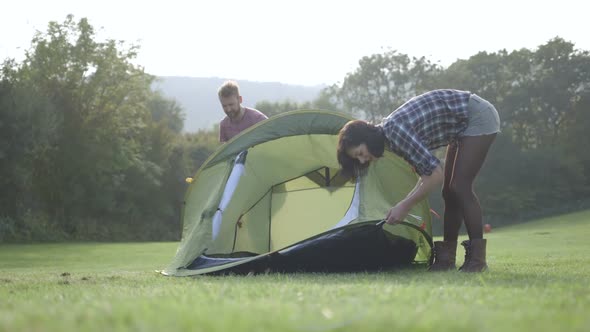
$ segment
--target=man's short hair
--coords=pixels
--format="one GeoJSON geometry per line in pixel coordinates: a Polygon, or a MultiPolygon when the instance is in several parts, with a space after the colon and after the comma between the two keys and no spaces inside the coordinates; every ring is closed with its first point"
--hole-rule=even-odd
{"type": "Polygon", "coordinates": [[[232,96],[240,96],[239,87],[238,83],[232,80],[231,80],[224,82],[222,86],[218,89],[218,96],[221,97],[226,98],[232,96]]]}

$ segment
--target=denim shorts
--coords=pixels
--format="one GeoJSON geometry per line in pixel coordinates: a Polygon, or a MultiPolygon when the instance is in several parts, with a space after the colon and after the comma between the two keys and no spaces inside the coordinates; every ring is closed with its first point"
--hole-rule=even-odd
{"type": "Polygon", "coordinates": [[[493,134],[500,132],[500,121],[498,112],[491,103],[475,94],[471,94],[468,104],[468,126],[461,136],[477,136],[493,134]]]}

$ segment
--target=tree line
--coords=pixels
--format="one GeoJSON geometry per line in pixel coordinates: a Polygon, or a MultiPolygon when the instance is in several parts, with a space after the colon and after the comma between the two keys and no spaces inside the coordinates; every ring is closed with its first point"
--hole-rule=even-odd
{"type": "Polygon", "coordinates": [[[157,240],[178,238],[180,231],[180,211],[186,186],[185,177],[194,173],[198,167],[217,146],[217,137],[213,132],[182,133],[184,115],[181,107],[151,88],[155,78],[133,63],[139,47],[114,40],[97,42],[94,29],[85,18],[76,22],[71,15],[62,23],[50,22],[46,32],[36,34],[21,64],[9,59],[3,61],[0,79],[0,241],[45,241],[71,239],[118,240],[157,240]]]}
{"type": "MultiPolygon", "coordinates": [[[[185,180],[219,147],[217,129],[204,130],[194,133],[182,133],[184,112],[180,106],[151,87],[156,78],[134,63],[140,47],[113,40],[97,41],[94,29],[85,18],[78,20],[69,15],[63,23],[50,22],[47,31],[35,34],[23,61],[4,59],[0,72],[0,241],[117,240],[174,240],[180,237],[180,216],[186,184],[185,180]]],[[[270,116],[297,109],[324,109],[342,112],[376,122],[414,95],[436,88],[453,88],[473,91],[495,104],[502,118],[502,129],[477,185],[486,214],[493,218],[510,221],[537,213],[549,213],[547,209],[571,209],[583,206],[590,191],[590,139],[586,132],[590,125],[590,57],[587,51],[576,49],[574,44],[557,37],[533,50],[482,52],[444,68],[423,57],[417,58],[391,50],[363,57],[355,71],[347,74],[342,81],[323,90],[317,99],[306,103],[288,101],[257,103],[256,108],[270,116]]]]}

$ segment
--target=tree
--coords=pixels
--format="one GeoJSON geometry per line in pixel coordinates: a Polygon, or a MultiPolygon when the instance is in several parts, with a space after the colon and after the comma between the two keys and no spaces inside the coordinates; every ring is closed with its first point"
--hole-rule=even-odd
{"type": "Polygon", "coordinates": [[[502,132],[499,136],[480,179],[482,191],[481,197],[496,215],[516,215],[555,205],[556,202],[571,201],[587,192],[588,172],[584,173],[584,154],[580,149],[585,139],[582,130],[588,112],[587,99],[590,77],[590,64],[587,52],[575,50],[574,45],[559,38],[555,38],[533,50],[523,49],[511,52],[486,53],[482,52],[465,60],[458,61],[449,67],[441,77],[443,81],[450,82],[453,87],[469,90],[480,94],[494,103],[499,112],[502,123],[502,132]]]}
{"type": "MultiPolygon", "coordinates": [[[[0,146],[1,151],[7,151],[15,170],[24,170],[18,180],[26,183],[10,183],[11,187],[26,193],[16,199],[39,215],[47,215],[50,220],[72,237],[84,237],[91,233],[103,237],[120,231],[119,235],[139,233],[122,230],[132,227],[145,230],[137,236],[156,238],[162,234],[162,220],[173,218],[170,207],[175,203],[161,195],[163,187],[171,191],[179,186],[167,186],[172,177],[173,162],[184,159],[174,154],[180,151],[178,140],[183,123],[182,109],[150,89],[154,78],[132,63],[137,54],[138,47],[111,40],[96,42],[94,30],[85,17],[76,22],[70,14],[63,23],[50,22],[47,32],[35,35],[22,64],[7,60],[3,65],[0,90],[2,110],[17,128],[10,133],[15,152],[0,146]]],[[[25,212],[12,210],[16,217],[22,217],[25,212]]]]}
{"type": "Polygon", "coordinates": [[[388,51],[383,53],[363,57],[359,62],[359,67],[352,73],[347,74],[337,94],[338,101],[342,103],[344,110],[355,116],[364,118],[372,122],[376,122],[391,112],[407,100],[417,94],[429,90],[434,77],[443,69],[423,57],[419,58],[411,58],[405,54],[401,54],[396,51],[388,51]]]}
{"type": "Polygon", "coordinates": [[[266,116],[271,117],[285,112],[304,109],[308,109],[312,107],[310,102],[297,103],[296,101],[292,101],[288,99],[282,101],[272,102],[263,100],[256,103],[255,108],[266,115],[266,116]]]}
{"type": "Polygon", "coordinates": [[[264,100],[256,103],[255,108],[270,117],[290,111],[310,109],[316,109],[330,111],[340,111],[339,107],[336,105],[337,101],[333,96],[334,92],[337,87],[328,87],[322,90],[317,98],[312,101],[308,101],[299,103],[288,99],[275,102],[266,101],[264,100]]]}

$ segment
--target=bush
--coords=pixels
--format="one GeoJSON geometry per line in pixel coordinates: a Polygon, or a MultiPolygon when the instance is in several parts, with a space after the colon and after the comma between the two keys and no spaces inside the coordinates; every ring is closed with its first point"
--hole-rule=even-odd
{"type": "Polygon", "coordinates": [[[12,218],[7,216],[0,216],[0,243],[11,242],[18,240],[18,236],[17,225],[16,221],[12,218]]]}

